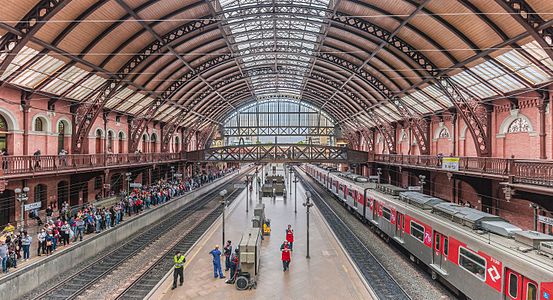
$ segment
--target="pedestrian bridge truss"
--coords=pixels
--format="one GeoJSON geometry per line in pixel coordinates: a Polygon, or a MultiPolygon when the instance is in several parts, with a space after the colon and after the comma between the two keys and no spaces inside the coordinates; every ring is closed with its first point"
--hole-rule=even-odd
{"type": "Polygon", "coordinates": [[[367,162],[369,156],[368,152],[353,150],[348,148],[305,144],[256,144],[254,145],[246,145],[219,147],[202,150],[194,151],[187,154],[187,161],[217,162],[221,161],[228,162],[316,162],[349,163],[363,163],[367,162]]]}

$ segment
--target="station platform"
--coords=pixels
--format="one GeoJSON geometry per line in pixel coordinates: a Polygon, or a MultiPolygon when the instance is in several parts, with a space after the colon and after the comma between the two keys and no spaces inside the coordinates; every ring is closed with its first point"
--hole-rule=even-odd
{"type": "MultiPolygon", "coordinates": [[[[306,259],[306,210],[302,204],[305,200],[305,191],[299,182],[297,188],[297,214],[294,213],[294,195],[288,195],[288,199],[279,199],[263,198],[266,217],[271,220],[271,236],[265,236],[262,242],[260,268],[256,289],[240,291],[233,285],[224,283],[229,277],[229,272],[225,272],[226,279],[213,279],[212,257],[208,254],[217,244],[222,248],[222,224],[221,217],[189,252],[186,257],[184,284],[171,291],[173,276],[168,273],[166,279],[160,283],[149,299],[340,299],[373,299],[369,290],[350,262],[315,206],[310,209],[310,259],[306,259]],[[283,273],[280,246],[285,239],[285,230],[289,223],[294,230],[295,239],[289,271],[283,273]]],[[[243,231],[251,226],[254,208],[258,201],[255,189],[249,198],[249,212],[246,213],[246,190],[241,194],[227,210],[225,221],[225,239],[232,241],[233,246],[239,244],[243,231]]],[[[224,271],[224,256],[221,260],[224,271]]]]}

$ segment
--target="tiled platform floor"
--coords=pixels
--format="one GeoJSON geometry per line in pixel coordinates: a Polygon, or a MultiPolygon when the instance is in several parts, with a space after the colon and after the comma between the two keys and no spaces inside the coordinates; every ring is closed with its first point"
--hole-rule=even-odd
{"type": "MultiPolygon", "coordinates": [[[[288,201],[280,200],[264,199],[266,216],[271,220],[272,234],[262,242],[260,271],[257,289],[239,292],[233,285],[225,284],[225,279],[213,279],[211,256],[207,253],[217,244],[221,245],[221,220],[213,226],[209,233],[187,254],[187,264],[185,268],[185,284],[171,291],[172,274],[154,293],[151,299],[325,299],[371,299],[369,292],[324,222],[315,207],[311,208],[310,223],[310,259],[306,259],[306,210],[303,206],[305,191],[298,182],[297,214],[294,214],[294,195],[288,197],[288,201]],[[291,224],[295,234],[295,241],[290,270],[283,273],[279,246],[284,241],[286,225],[291,224]]],[[[227,212],[225,238],[232,240],[233,244],[238,244],[243,230],[250,227],[253,214],[253,207],[258,200],[251,200],[250,212],[246,215],[246,195],[244,191],[227,212]]],[[[224,257],[222,263],[224,267],[224,257]]]]}

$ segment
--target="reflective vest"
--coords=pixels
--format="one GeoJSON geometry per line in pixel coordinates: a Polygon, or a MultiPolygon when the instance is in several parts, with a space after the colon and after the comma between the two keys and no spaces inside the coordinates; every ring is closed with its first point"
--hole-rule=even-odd
{"type": "Polygon", "coordinates": [[[184,264],[185,260],[185,256],[183,255],[179,256],[175,255],[174,258],[174,264],[175,268],[182,268],[184,264]]]}

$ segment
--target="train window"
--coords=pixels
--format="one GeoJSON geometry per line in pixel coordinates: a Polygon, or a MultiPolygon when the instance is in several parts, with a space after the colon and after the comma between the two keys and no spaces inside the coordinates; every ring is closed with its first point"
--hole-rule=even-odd
{"type": "Polygon", "coordinates": [[[508,292],[510,297],[513,298],[517,298],[518,296],[518,276],[515,274],[511,273],[509,276],[509,287],[508,292]]]}
{"type": "Polygon", "coordinates": [[[435,248],[436,252],[438,252],[439,254],[440,248],[440,241],[441,243],[440,234],[438,233],[435,234],[435,239],[434,244],[435,242],[435,248]]]}
{"type": "Polygon", "coordinates": [[[391,213],[390,209],[386,208],[387,207],[382,207],[382,214],[385,219],[389,221],[391,220],[391,213]]]}
{"type": "Polygon", "coordinates": [[[447,256],[448,256],[448,238],[446,237],[444,237],[443,252],[444,255],[447,256]]]}
{"type": "Polygon", "coordinates": [[[462,247],[461,246],[459,254],[459,265],[464,269],[470,272],[481,280],[485,280],[486,263],[485,259],[474,253],[462,247]]]}
{"type": "Polygon", "coordinates": [[[527,289],[526,300],[537,300],[537,288],[535,284],[533,283],[528,282],[527,285],[527,289]]]}
{"type": "Polygon", "coordinates": [[[410,223],[410,229],[411,235],[417,239],[422,242],[424,241],[424,227],[419,224],[412,221],[410,223]]]}

